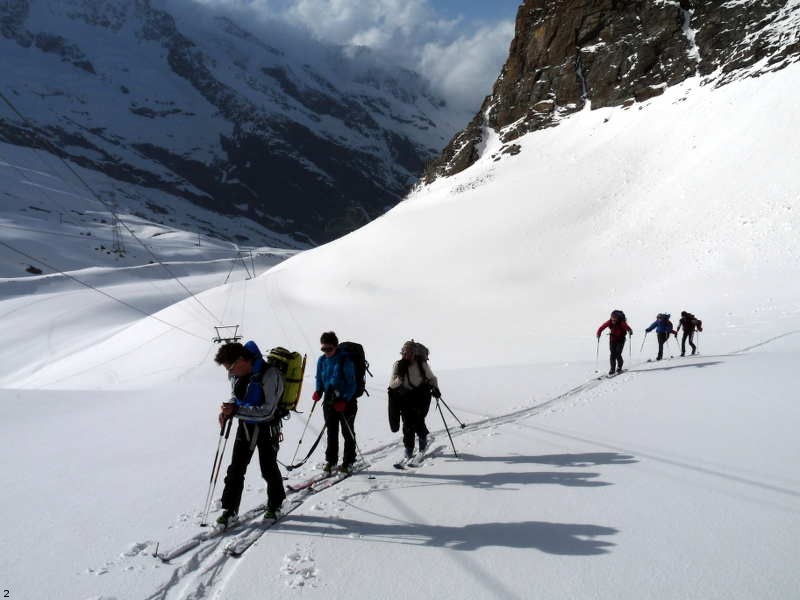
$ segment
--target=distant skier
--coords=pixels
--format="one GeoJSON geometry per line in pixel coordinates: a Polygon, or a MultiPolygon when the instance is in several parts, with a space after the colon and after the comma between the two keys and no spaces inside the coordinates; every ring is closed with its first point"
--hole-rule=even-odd
{"type": "Polygon", "coordinates": [[[412,339],[404,343],[401,350],[401,359],[394,363],[392,374],[388,389],[389,399],[390,428],[395,432],[399,427],[398,419],[402,417],[403,440],[406,458],[410,458],[414,455],[415,437],[418,438],[419,453],[424,452],[427,446],[429,431],[426,426],[425,419],[428,413],[432,397],[440,398],[441,394],[438,388],[438,381],[428,363],[428,349],[412,339]]]}
{"type": "Polygon", "coordinates": [[[622,372],[622,367],[624,362],[622,356],[627,334],[633,335],[632,329],[628,326],[624,312],[620,310],[613,310],[610,316],[610,319],[601,325],[597,331],[597,338],[599,339],[604,329],[609,328],[610,366],[609,375],[622,372]]]}
{"type": "Polygon", "coordinates": [[[691,355],[696,355],[696,346],[693,341],[695,331],[702,332],[702,322],[692,314],[686,311],[682,311],[678,326],[676,331],[680,332],[681,328],[683,328],[683,333],[681,343],[681,356],[685,356],[687,339],[692,350],[691,355]]]}
{"type": "Polygon", "coordinates": [[[325,472],[331,473],[337,464],[339,452],[339,430],[341,422],[344,442],[343,457],[339,472],[350,473],[356,460],[355,419],[358,408],[356,397],[357,385],[354,362],[349,355],[339,350],[339,342],[335,332],[324,332],[320,339],[322,355],[318,358],[316,376],[316,389],[312,396],[313,401],[323,400],[323,412],[327,429],[327,440],[325,472]]]}
{"type": "Polygon", "coordinates": [[[246,470],[254,452],[258,448],[261,473],[267,484],[267,506],[264,518],[277,518],[282,504],[286,496],[282,476],[277,463],[277,457],[281,432],[281,422],[276,413],[284,388],[283,376],[278,369],[267,364],[255,342],[249,340],[246,344],[228,343],[220,347],[214,361],[226,368],[232,387],[232,397],[222,404],[219,419],[220,426],[235,416],[239,420],[230,464],[228,468],[221,500],[223,511],[216,523],[224,528],[236,517],[240,504],[246,470]]]}
{"type": "Polygon", "coordinates": [[[658,346],[658,354],[656,360],[662,360],[663,356],[663,348],[668,339],[670,334],[674,334],[677,340],[677,334],[670,319],[671,314],[663,313],[658,314],[656,320],[644,331],[649,332],[655,329],[657,334],[658,346]]]}

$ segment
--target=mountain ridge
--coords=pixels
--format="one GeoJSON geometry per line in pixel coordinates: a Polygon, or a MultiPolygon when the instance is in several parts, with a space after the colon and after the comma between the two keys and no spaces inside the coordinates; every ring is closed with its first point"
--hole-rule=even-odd
{"type": "Polygon", "coordinates": [[[422,171],[424,162],[434,156],[457,127],[447,123],[452,117],[444,102],[432,95],[421,77],[407,70],[386,66],[364,49],[337,48],[298,38],[296,33],[278,32],[275,24],[248,31],[234,17],[181,1],[11,0],[0,7],[0,42],[12,75],[4,86],[5,95],[22,108],[28,123],[6,110],[0,112],[0,141],[38,148],[45,137],[61,157],[127,182],[157,188],[219,212],[242,214],[273,230],[311,244],[332,239],[377,216],[401,199],[422,171]]]}
{"type": "Polygon", "coordinates": [[[793,0],[698,2],[691,0],[634,1],[621,3],[615,0],[526,0],[518,10],[515,34],[507,60],[489,96],[466,128],[456,134],[438,158],[427,165],[422,183],[463,171],[478,160],[487,128],[499,134],[504,144],[495,159],[520,152],[515,140],[526,133],[558,125],[561,120],[587,107],[594,109],[611,106],[629,107],[663,94],[665,89],[697,75],[706,85],[723,86],[743,77],[753,77],[776,70],[800,60],[800,5],[793,0]]]}

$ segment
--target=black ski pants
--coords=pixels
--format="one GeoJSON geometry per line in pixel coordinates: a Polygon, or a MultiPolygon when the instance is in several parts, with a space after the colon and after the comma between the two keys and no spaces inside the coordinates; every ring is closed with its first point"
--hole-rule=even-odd
{"type": "Polygon", "coordinates": [[[352,465],[356,461],[355,419],[358,408],[356,399],[347,402],[347,408],[342,412],[336,411],[332,404],[323,404],[323,411],[327,432],[327,446],[325,454],[326,461],[333,465],[337,464],[339,452],[339,431],[341,426],[344,447],[342,465],[352,465]]]}
{"type": "Polygon", "coordinates": [[[665,344],[669,338],[670,332],[657,332],[658,347],[658,351],[657,360],[661,360],[663,357],[663,349],[665,344]]]}
{"type": "Polygon", "coordinates": [[[423,387],[410,391],[401,398],[401,411],[403,438],[404,448],[413,450],[415,443],[415,436],[419,437],[420,443],[420,450],[423,450],[429,431],[426,425],[425,420],[430,408],[431,400],[431,394],[429,390],[423,387]]]}
{"type": "Polygon", "coordinates": [[[684,330],[682,337],[681,350],[681,355],[685,355],[686,349],[686,345],[687,339],[692,350],[692,354],[695,354],[696,350],[696,345],[693,343],[694,331],[688,331],[684,330]]]}
{"type": "Polygon", "coordinates": [[[244,484],[246,470],[256,448],[258,449],[261,473],[267,484],[267,504],[269,508],[279,508],[286,496],[282,475],[277,463],[277,455],[279,447],[280,427],[265,423],[250,423],[240,420],[237,429],[233,449],[231,462],[228,468],[221,503],[223,509],[238,511],[244,484]]]}
{"type": "Polygon", "coordinates": [[[619,338],[609,337],[610,351],[610,370],[615,371],[622,368],[624,362],[622,355],[626,339],[625,337],[619,338]]]}

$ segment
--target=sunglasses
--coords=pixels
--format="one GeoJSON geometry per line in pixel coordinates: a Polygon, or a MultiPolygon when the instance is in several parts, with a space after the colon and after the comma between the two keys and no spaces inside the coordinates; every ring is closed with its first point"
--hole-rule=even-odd
{"type": "Polygon", "coordinates": [[[335,350],[335,347],[333,346],[329,346],[325,345],[327,346],[322,346],[321,349],[322,352],[327,353],[331,352],[335,350]]]}

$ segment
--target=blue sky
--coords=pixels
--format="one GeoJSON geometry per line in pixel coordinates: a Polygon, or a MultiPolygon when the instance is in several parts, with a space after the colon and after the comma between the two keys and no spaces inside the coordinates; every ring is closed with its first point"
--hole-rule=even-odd
{"type": "Polygon", "coordinates": [[[448,18],[454,18],[460,16],[472,20],[485,20],[496,21],[500,19],[513,19],[522,0],[431,0],[430,5],[448,18]]]}

